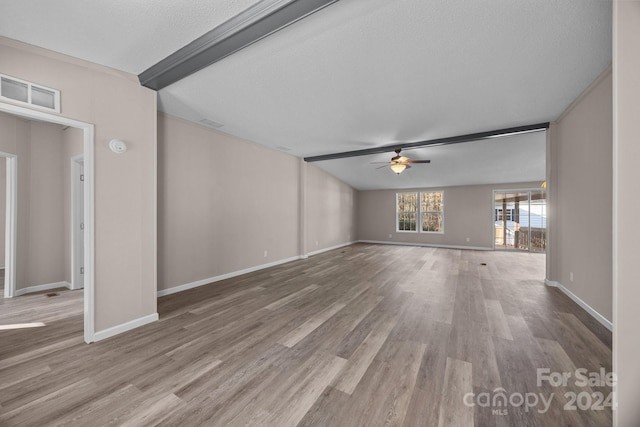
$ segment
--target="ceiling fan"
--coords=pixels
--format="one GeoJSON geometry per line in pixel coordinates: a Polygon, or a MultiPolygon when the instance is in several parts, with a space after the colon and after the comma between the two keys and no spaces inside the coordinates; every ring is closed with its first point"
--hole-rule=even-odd
{"type": "Polygon", "coordinates": [[[394,173],[399,174],[403,172],[406,168],[410,168],[412,164],[426,164],[432,162],[429,160],[413,160],[401,155],[401,149],[399,148],[395,150],[396,156],[392,157],[391,162],[377,162],[380,163],[384,163],[385,165],[378,168],[382,168],[388,165],[394,173]]]}

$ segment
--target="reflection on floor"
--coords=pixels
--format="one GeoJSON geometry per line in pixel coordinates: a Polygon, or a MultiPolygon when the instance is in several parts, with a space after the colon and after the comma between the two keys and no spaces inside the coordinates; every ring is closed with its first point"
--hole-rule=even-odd
{"type": "Polygon", "coordinates": [[[294,426],[421,426],[506,426],[611,425],[611,411],[608,407],[565,410],[572,393],[609,396],[610,386],[577,386],[574,381],[554,386],[547,380],[538,385],[538,367],[553,373],[611,370],[611,334],[562,293],[544,285],[544,255],[359,244],[158,299],[160,321],[92,345],[82,343],[82,313],[76,310],[83,292],[62,291],[43,309],[44,293],[1,302],[1,323],[42,321],[46,327],[0,331],[0,425],[43,425],[294,426]],[[495,397],[501,393],[512,399],[487,406],[481,396],[495,397]],[[538,395],[535,408],[520,404],[519,396],[531,398],[538,395]]]}

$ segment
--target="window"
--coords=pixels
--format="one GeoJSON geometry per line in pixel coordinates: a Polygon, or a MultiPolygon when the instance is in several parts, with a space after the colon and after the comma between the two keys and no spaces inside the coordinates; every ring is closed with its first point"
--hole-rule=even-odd
{"type": "Polygon", "coordinates": [[[0,98],[9,99],[24,104],[58,112],[60,112],[60,91],[8,76],[0,74],[0,98]]]}
{"type": "Polygon", "coordinates": [[[495,211],[495,221],[501,221],[505,220],[510,221],[514,220],[514,209],[507,209],[506,212],[505,216],[503,218],[503,209],[501,208],[496,208],[495,211]]]}
{"type": "Polygon", "coordinates": [[[418,215],[418,193],[397,193],[397,231],[416,231],[416,227],[418,215]]]}
{"type": "Polygon", "coordinates": [[[519,250],[527,250],[533,252],[544,252],[546,248],[546,238],[547,209],[546,194],[544,190],[531,190],[524,189],[506,191],[494,190],[494,248],[498,249],[519,250]]]}
{"type": "Polygon", "coordinates": [[[421,231],[426,232],[443,232],[443,192],[439,191],[434,192],[425,192],[421,193],[421,231]]]}
{"type": "Polygon", "coordinates": [[[430,192],[397,193],[396,197],[397,205],[397,231],[425,232],[440,233],[444,233],[443,198],[443,191],[432,191],[430,192]]]}

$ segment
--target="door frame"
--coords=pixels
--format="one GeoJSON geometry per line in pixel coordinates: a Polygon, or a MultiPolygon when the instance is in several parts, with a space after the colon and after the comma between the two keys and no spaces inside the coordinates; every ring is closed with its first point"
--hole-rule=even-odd
{"type": "MultiPolygon", "coordinates": [[[[84,237],[84,341],[89,343],[94,341],[95,327],[95,221],[94,202],[95,198],[94,177],[94,146],[95,132],[93,124],[72,119],[58,115],[26,108],[0,101],[0,111],[12,115],[29,120],[33,119],[55,124],[77,128],[83,130],[84,176],[84,222],[85,226],[84,237]]],[[[15,213],[7,212],[8,216],[13,215],[7,223],[7,240],[14,240],[10,243],[15,245],[16,221],[15,213]]],[[[7,162],[7,177],[9,181],[10,168],[13,177],[17,178],[17,158],[14,154],[13,160],[7,162]]],[[[15,246],[13,246],[11,265],[15,274],[15,246]]],[[[12,207],[16,208],[17,190],[12,192],[12,207]]],[[[10,293],[15,294],[15,275],[12,278],[10,293]]],[[[12,182],[17,187],[17,179],[12,182]]],[[[5,293],[8,286],[5,282],[5,293]]]]}
{"type": "Polygon", "coordinates": [[[16,259],[17,241],[16,237],[17,199],[17,155],[9,153],[0,152],[0,157],[5,158],[6,164],[6,191],[5,195],[6,199],[5,236],[5,258],[4,262],[5,268],[4,298],[10,298],[14,297],[16,285],[16,259]]]}
{"type": "Polygon", "coordinates": [[[81,287],[79,284],[82,280],[83,273],[80,269],[84,264],[83,262],[84,252],[79,240],[81,236],[79,224],[85,220],[81,216],[81,210],[78,201],[80,195],[83,187],[82,181],[78,177],[85,172],[80,170],[84,167],[84,154],[78,154],[70,158],[71,200],[70,214],[71,227],[71,290],[82,289],[84,286],[84,281],[81,287]]]}

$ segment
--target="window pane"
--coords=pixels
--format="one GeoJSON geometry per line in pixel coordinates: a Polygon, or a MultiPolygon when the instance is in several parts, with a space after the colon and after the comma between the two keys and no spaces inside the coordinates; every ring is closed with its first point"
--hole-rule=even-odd
{"type": "Polygon", "coordinates": [[[442,197],[442,192],[426,192],[421,194],[421,207],[423,212],[440,212],[443,210],[442,197]]]}
{"type": "Polygon", "coordinates": [[[51,91],[33,86],[32,87],[32,104],[52,109],[55,109],[55,93],[51,91]]]}
{"type": "Polygon", "coordinates": [[[442,213],[423,213],[422,218],[422,231],[433,232],[442,232],[442,213]]]}
{"type": "Polygon", "coordinates": [[[494,247],[499,249],[526,250],[533,252],[544,252],[546,247],[546,223],[547,217],[545,191],[515,191],[507,193],[495,193],[495,202],[494,206],[495,218],[495,236],[494,247]]]}
{"type": "Polygon", "coordinates": [[[1,80],[1,87],[0,89],[2,96],[16,100],[24,102],[28,102],[28,85],[24,83],[19,82],[9,79],[3,77],[1,80]]]}
{"type": "Polygon", "coordinates": [[[416,213],[412,213],[398,212],[398,231],[416,231],[416,217],[417,217],[416,213]]]}
{"type": "Polygon", "coordinates": [[[399,231],[417,231],[418,205],[418,193],[397,193],[397,216],[398,220],[397,229],[399,231]]]}
{"type": "Polygon", "coordinates": [[[546,230],[547,214],[546,197],[544,191],[531,191],[530,208],[530,220],[531,234],[530,251],[535,252],[544,252],[546,249],[546,230]]]}
{"type": "Polygon", "coordinates": [[[417,212],[417,193],[398,193],[398,212],[417,212]]]}

